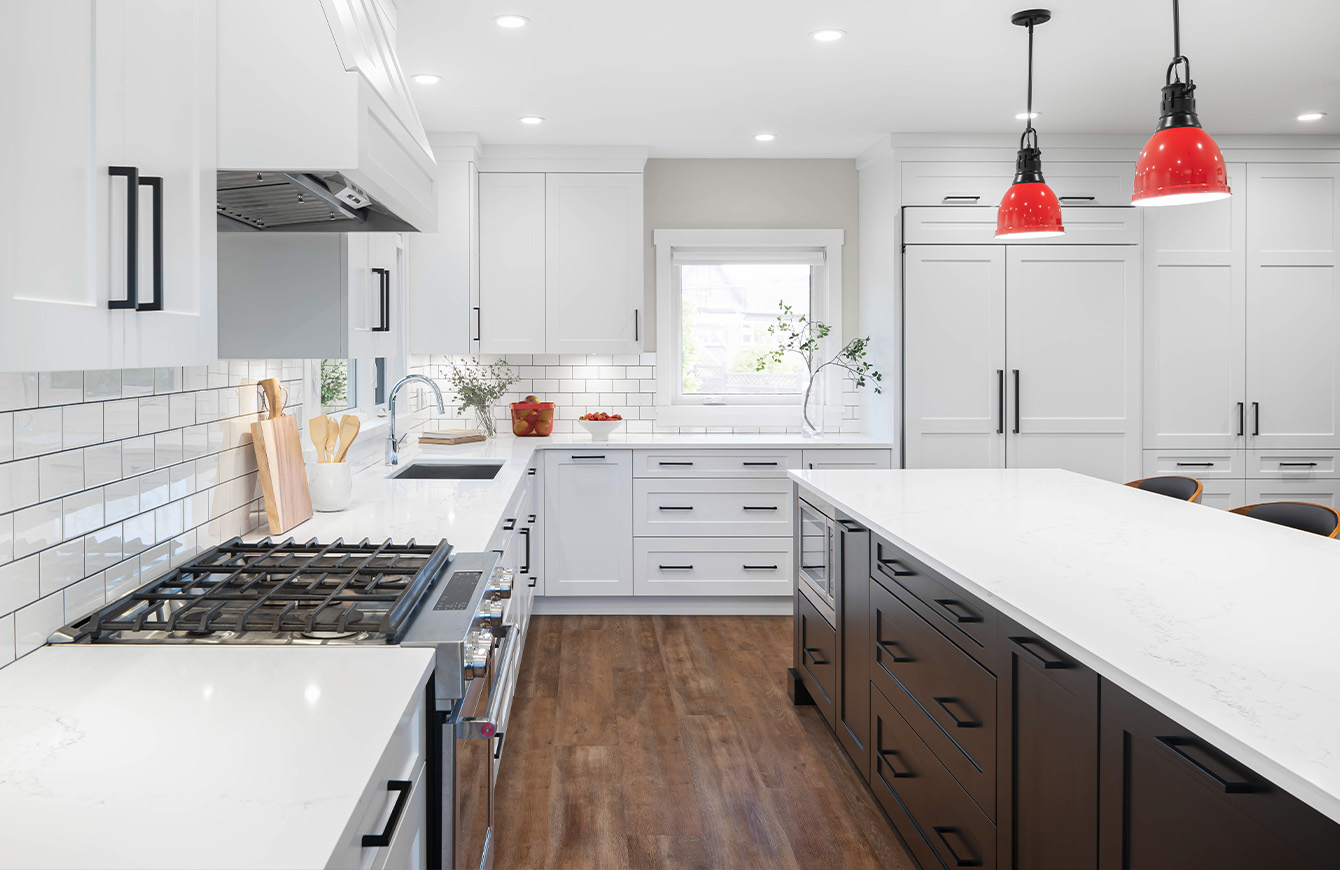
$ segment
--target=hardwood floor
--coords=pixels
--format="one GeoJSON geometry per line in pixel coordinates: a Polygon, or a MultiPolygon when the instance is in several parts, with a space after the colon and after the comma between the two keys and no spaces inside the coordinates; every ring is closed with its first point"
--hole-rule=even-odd
{"type": "Polygon", "coordinates": [[[915,869],[870,793],[814,707],[794,707],[785,693],[785,674],[791,658],[791,617],[595,616],[535,616],[532,621],[496,795],[499,808],[495,866],[500,870],[527,868],[884,868],[915,869]]]}

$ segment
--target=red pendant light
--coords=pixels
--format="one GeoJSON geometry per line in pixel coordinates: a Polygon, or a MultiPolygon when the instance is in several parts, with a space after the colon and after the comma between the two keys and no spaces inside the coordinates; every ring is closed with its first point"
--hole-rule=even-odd
{"type": "Polygon", "coordinates": [[[996,238],[1040,238],[1064,235],[1059,201],[1043,178],[1036,131],[1032,123],[1033,26],[1050,21],[1051,14],[1049,10],[1032,9],[1016,13],[1011,20],[1013,24],[1028,27],[1028,69],[1027,126],[1021,138],[1016,164],[1016,173],[1013,183],[998,207],[996,238]]]}
{"type": "Polygon", "coordinates": [[[1223,156],[1215,142],[1201,127],[1196,111],[1189,61],[1180,51],[1180,17],[1179,0],[1173,0],[1174,22],[1174,57],[1167,69],[1162,95],[1160,120],[1156,131],[1144,147],[1137,160],[1132,204],[1139,206],[1158,206],[1200,203],[1226,198],[1231,195],[1223,156]],[[1185,82],[1180,68],[1185,66],[1185,82]]]}

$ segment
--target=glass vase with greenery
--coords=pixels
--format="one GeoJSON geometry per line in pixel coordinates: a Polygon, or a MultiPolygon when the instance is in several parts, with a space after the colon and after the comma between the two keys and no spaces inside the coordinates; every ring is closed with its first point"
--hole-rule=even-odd
{"type": "Polygon", "coordinates": [[[477,425],[488,438],[496,435],[496,423],[492,414],[492,408],[519,379],[507,363],[500,359],[486,365],[476,359],[458,364],[454,359],[440,371],[439,376],[447,380],[459,403],[458,411],[463,414],[472,409],[476,416],[477,425]]]}
{"type": "Polygon", "coordinates": [[[768,327],[768,333],[779,342],[772,350],[764,353],[756,362],[755,371],[764,371],[769,364],[781,364],[788,354],[797,354],[803,361],[808,377],[802,403],[802,432],[807,437],[821,436],[823,429],[822,405],[812,410],[811,403],[819,376],[824,369],[833,366],[844,371],[846,377],[852,380],[858,389],[873,383],[874,393],[881,393],[882,375],[867,358],[870,337],[852,339],[830,358],[824,359],[823,354],[825,341],[831,332],[830,326],[801,314],[795,314],[791,306],[781,302],[778,319],[768,327]]]}

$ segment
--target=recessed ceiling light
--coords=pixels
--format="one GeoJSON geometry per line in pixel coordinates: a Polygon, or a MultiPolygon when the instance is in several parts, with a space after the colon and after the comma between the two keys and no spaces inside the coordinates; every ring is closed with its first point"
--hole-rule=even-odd
{"type": "Polygon", "coordinates": [[[412,76],[413,81],[420,84],[435,84],[440,82],[442,78],[440,75],[424,73],[422,74],[416,74],[412,76]]]}
{"type": "Polygon", "coordinates": [[[522,124],[529,125],[539,125],[543,123],[545,119],[540,116],[524,116],[518,119],[522,124]]]}
{"type": "Polygon", "coordinates": [[[1014,116],[1016,120],[1022,120],[1037,119],[1041,113],[1037,111],[1030,112],[1022,112],[1018,113],[1014,116]]]}
{"type": "Polygon", "coordinates": [[[772,133],[759,133],[754,136],[755,140],[761,142],[771,142],[777,137],[772,133]]]}
{"type": "Polygon", "coordinates": [[[1308,112],[1297,115],[1297,120],[1305,122],[1316,121],[1321,119],[1327,115],[1323,112],[1308,112]]]}
{"type": "Polygon", "coordinates": [[[529,19],[523,16],[515,14],[506,14],[497,16],[493,20],[498,26],[509,29],[516,29],[524,27],[529,23],[529,19]]]}
{"type": "Polygon", "coordinates": [[[845,31],[839,29],[827,28],[814,31],[811,35],[816,41],[825,42],[830,42],[842,39],[845,35],[845,31]]]}

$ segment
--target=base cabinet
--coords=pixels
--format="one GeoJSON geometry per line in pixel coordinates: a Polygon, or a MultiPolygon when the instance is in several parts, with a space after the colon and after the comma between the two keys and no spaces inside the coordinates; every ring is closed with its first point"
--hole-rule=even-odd
{"type": "Polygon", "coordinates": [[[584,595],[630,595],[634,594],[632,502],[632,456],[629,450],[598,449],[554,452],[545,457],[544,497],[545,501],[545,596],[584,595]]]}
{"type": "Polygon", "coordinates": [[[1190,867],[1237,868],[1334,867],[1340,855],[1340,827],[1177,724],[1105,680],[1101,684],[1102,697],[1099,840],[1101,870],[1179,870],[1190,867]]]}

